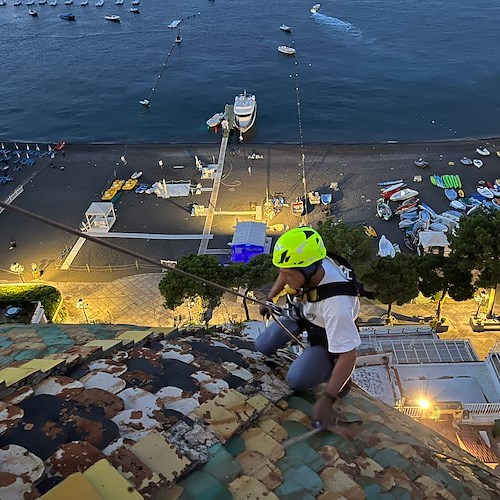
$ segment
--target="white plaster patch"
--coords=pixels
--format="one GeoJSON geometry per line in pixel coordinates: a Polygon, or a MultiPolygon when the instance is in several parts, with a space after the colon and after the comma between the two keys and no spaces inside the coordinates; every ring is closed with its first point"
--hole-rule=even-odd
{"type": "Polygon", "coordinates": [[[92,372],[81,378],[81,379],[86,389],[97,388],[105,390],[113,394],[116,394],[121,391],[126,387],[126,382],[122,379],[118,377],[105,372],[92,372]]]}
{"type": "Polygon", "coordinates": [[[152,416],[155,411],[161,410],[163,403],[162,399],[151,393],[140,388],[128,388],[117,394],[124,402],[126,410],[130,409],[131,410],[135,409],[144,411],[148,416],[152,416]]]}
{"type": "Polygon", "coordinates": [[[28,386],[23,386],[15,391],[14,393],[10,395],[6,398],[4,398],[4,402],[15,405],[18,404],[28,397],[34,393],[33,388],[28,386]]]}
{"type": "Polygon", "coordinates": [[[179,352],[182,348],[181,346],[174,344],[172,344],[164,340],[160,341],[160,343],[163,347],[165,349],[179,350],[179,352]]]}
{"type": "Polygon", "coordinates": [[[262,361],[265,357],[262,353],[255,351],[254,351],[247,349],[237,349],[237,353],[238,351],[244,358],[257,360],[258,361],[262,361]]]}
{"type": "Polygon", "coordinates": [[[252,365],[253,368],[265,373],[269,373],[271,370],[271,368],[267,365],[260,363],[256,363],[252,365]]]}
{"type": "Polygon", "coordinates": [[[0,486],[0,498],[5,499],[20,499],[25,498],[25,495],[32,492],[32,485],[26,482],[20,477],[16,477],[10,473],[5,473],[5,475],[8,475],[16,480],[6,486],[0,486]]]}
{"type": "Polygon", "coordinates": [[[120,428],[120,437],[130,439],[134,441],[137,441],[141,439],[154,429],[161,431],[162,427],[160,423],[154,419],[150,418],[143,410],[135,410],[127,409],[120,412],[111,419],[120,428]]]}
{"type": "MultiPolygon", "coordinates": [[[[20,408],[14,405],[6,404],[0,401],[0,435],[4,432],[9,428],[15,425],[24,415],[24,411],[20,408]]],[[[1,461],[0,464],[1,467],[1,461]]]]}
{"type": "Polygon", "coordinates": [[[188,364],[194,361],[194,357],[191,353],[182,354],[178,352],[174,351],[163,351],[162,350],[161,355],[163,359],[176,359],[183,362],[188,364]]]}
{"type": "Polygon", "coordinates": [[[173,401],[181,398],[183,392],[180,388],[172,386],[166,386],[159,390],[155,395],[163,401],[166,402],[173,401]]]}
{"type": "MultiPolygon", "coordinates": [[[[43,461],[37,456],[31,453],[26,448],[13,444],[0,448],[0,472],[6,472],[11,473],[17,476],[21,476],[26,475],[30,482],[33,483],[40,479],[44,471],[45,467],[43,461]]],[[[1,497],[5,499],[9,497],[1,497]]]]}
{"type": "Polygon", "coordinates": [[[204,371],[198,371],[191,374],[191,377],[200,382],[204,382],[212,379],[212,376],[208,373],[204,371]]]}
{"type": "Polygon", "coordinates": [[[63,379],[59,377],[51,377],[41,382],[34,390],[34,395],[42,395],[40,394],[55,395],[61,394],[64,390],[73,389],[83,389],[84,385],[80,381],[69,379],[63,379]]]}
{"type": "Polygon", "coordinates": [[[165,403],[164,406],[165,409],[171,409],[181,413],[186,416],[193,412],[200,404],[196,399],[192,398],[187,398],[174,401],[165,403]]]}
{"type": "Polygon", "coordinates": [[[114,375],[119,376],[127,371],[127,366],[123,364],[113,361],[106,359],[100,359],[90,362],[88,366],[90,371],[99,371],[109,373],[114,375]]]}
{"type": "Polygon", "coordinates": [[[213,381],[203,384],[202,387],[208,391],[214,394],[219,394],[222,390],[230,388],[227,382],[223,380],[213,380],[213,381]]]}
{"type": "Polygon", "coordinates": [[[211,346],[216,347],[223,347],[229,349],[231,348],[226,344],[219,341],[211,341],[211,346]]]}
{"type": "Polygon", "coordinates": [[[117,362],[121,362],[129,358],[129,354],[128,351],[125,351],[121,350],[121,351],[114,352],[110,359],[117,362]]]}
{"type": "Polygon", "coordinates": [[[230,362],[223,362],[222,365],[228,372],[246,381],[253,379],[253,374],[244,368],[239,366],[234,363],[230,362]]]}

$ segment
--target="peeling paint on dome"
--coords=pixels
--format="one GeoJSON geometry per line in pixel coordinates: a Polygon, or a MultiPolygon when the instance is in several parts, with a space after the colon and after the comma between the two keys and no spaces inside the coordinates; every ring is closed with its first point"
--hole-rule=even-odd
{"type": "Polygon", "coordinates": [[[6,397],[3,400],[4,403],[16,405],[20,403],[25,399],[31,395],[32,395],[34,391],[32,387],[26,386],[22,386],[6,397]]]}
{"type": "Polygon", "coordinates": [[[0,498],[5,499],[19,499],[26,498],[25,495],[30,494],[33,489],[32,485],[21,478],[11,473],[7,472],[0,472],[0,498]]]}
{"type": "Polygon", "coordinates": [[[144,411],[147,416],[154,416],[154,413],[160,410],[163,406],[163,401],[158,397],[151,393],[140,388],[129,388],[120,392],[118,396],[124,401],[125,409],[139,409],[144,411]]]}
{"type": "Polygon", "coordinates": [[[84,385],[86,389],[96,388],[100,388],[105,390],[113,394],[116,394],[123,390],[126,386],[126,382],[122,379],[118,377],[105,372],[92,372],[80,379],[84,385]]]}
{"type": "Polygon", "coordinates": [[[161,430],[162,428],[161,424],[156,420],[151,418],[141,410],[127,409],[117,414],[112,420],[118,425],[121,432],[121,437],[130,439],[134,441],[137,441],[146,436],[151,431],[154,429],[161,430]]]}
{"type": "Polygon", "coordinates": [[[163,347],[165,349],[180,350],[178,351],[182,350],[182,347],[180,345],[171,343],[167,341],[163,340],[159,342],[163,347]]]}
{"type": "Polygon", "coordinates": [[[48,378],[43,381],[35,388],[34,393],[35,396],[40,395],[50,395],[66,397],[77,394],[84,388],[84,385],[80,382],[71,378],[62,376],[57,376],[48,378]]]}
{"type": "Polygon", "coordinates": [[[8,472],[18,476],[27,478],[31,482],[36,482],[42,475],[45,468],[42,460],[35,455],[29,452],[26,448],[16,445],[11,444],[0,449],[0,472],[8,472]]]}
{"type": "Polygon", "coordinates": [[[203,388],[210,392],[214,394],[219,394],[222,390],[230,388],[227,382],[223,380],[215,380],[210,382],[204,383],[202,384],[202,388],[203,388]]]}
{"type": "Polygon", "coordinates": [[[167,441],[177,448],[192,461],[206,461],[211,456],[210,449],[212,446],[220,442],[214,433],[208,430],[202,425],[196,422],[190,425],[183,421],[171,427],[167,433],[167,441]]]}
{"type": "Polygon", "coordinates": [[[183,394],[183,390],[177,387],[171,386],[164,387],[154,394],[165,402],[177,400],[181,398],[183,394]]]}
{"type": "Polygon", "coordinates": [[[0,401],[0,435],[4,433],[8,429],[15,426],[21,420],[24,415],[24,411],[20,408],[12,404],[7,404],[0,401]]]}
{"type": "Polygon", "coordinates": [[[193,412],[197,408],[198,408],[200,404],[198,400],[194,398],[187,398],[181,399],[175,401],[165,402],[164,404],[164,408],[174,410],[186,416],[193,412]]]}
{"type": "Polygon", "coordinates": [[[194,361],[195,357],[191,354],[182,354],[176,351],[162,351],[161,355],[163,359],[176,359],[183,362],[188,364],[194,361]]]}
{"type": "Polygon", "coordinates": [[[119,362],[107,359],[99,359],[92,362],[88,364],[88,367],[91,372],[96,371],[104,372],[118,376],[122,374],[127,371],[127,366],[119,362]]]}
{"type": "Polygon", "coordinates": [[[247,381],[251,380],[253,377],[252,373],[246,369],[239,366],[234,363],[230,362],[223,362],[222,365],[225,369],[233,375],[247,381]]]}
{"type": "Polygon", "coordinates": [[[76,472],[83,472],[96,462],[104,457],[102,453],[93,445],[84,441],[74,441],[62,445],[47,461],[47,466],[49,467],[51,475],[61,476],[66,477],[76,472]]]}
{"type": "Polygon", "coordinates": [[[208,373],[205,371],[197,371],[190,376],[200,382],[204,382],[212,379],[212,376],[208,373]]]}

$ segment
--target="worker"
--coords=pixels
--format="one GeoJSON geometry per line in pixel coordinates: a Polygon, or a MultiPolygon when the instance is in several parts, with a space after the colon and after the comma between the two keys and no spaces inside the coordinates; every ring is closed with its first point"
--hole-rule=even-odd
{"type": "MultiPolygon", "coordinates": [[[[290,342],[290,336],[284,328],[296,337],[300,337],[303,331],[307,331],[309,344],[291,365],[287,375],[287,381],[292,388],[298,391],[305,391],[327,381],[326,387],[314,405],[314,418],[320,421],[322,428],[328,428],[333,420],[332,404],[349,392],[351,384],[351,377],[356,361],[356,349],[361,343],[355,321],[359,313],[360,307],[357,290],[358,286],[352,269],[328,257],[324,243],[318,232],[309,227],[300,227],[288,231],[277,240],[273,253],[273,264],[279,268],[279,274],[267,297],[270,302],[285,289],[290,299],[290,313],[279,318],[279,322],[271,322],[256,340],[256,350],[269,355],[290,342]]],[[[261,315],[269,317],[271,308],[261,304],[259,311],[261,315]]]]}

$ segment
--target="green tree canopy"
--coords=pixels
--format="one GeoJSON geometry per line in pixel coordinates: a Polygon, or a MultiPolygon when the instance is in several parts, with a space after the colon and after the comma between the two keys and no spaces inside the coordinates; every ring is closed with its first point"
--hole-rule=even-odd
{"type": "Polygon", "coordinates": [[[377,299],[381,302],[388,305],[388,315],[390,316],[392,304],[395,302],[399,305],[403,305],[417,296],[419,291],[419,275],[416,264],[417,257],[414,255],[398,253],[394,258],[388,257],[379,258],[372,266],[371,271],[367,273],[364,277],[365,282],[369,285],[374,287],[377,299]]]}
{"type": "Polygon", "coordinates": [[[351,226],[341,221],[334,221],[328,220],[318,222],[317,229],[324,241],[327,251],[335,253],[347,259],[361,278],[368,269],[371,263],[375,258],[375,249],[371,238],[366,235],[362,226],[351,226]]]}
{"type": "Polygon", "coordinates": [[[460,226],[456,231],[456,235],[451,238],[451,257],[457,262],[460,269],[465,272],[477,271],[479,273],[476,285],[482,287],[495,287],[500,281],[500,211],[493,209],[477,209],[470,216],[461,218],[460,226]]]}
{"type": "MultiPolygon", "coordinates": [[[[201,281],[188,278],[173,271],[168,271],[159,283],[159,289],[161,294],[165,300],[165,308],[174,309],[179,306],[186,300],[193,299],[199,296],[202,300],[205,309],[217,307],[220,303],[221,298],[224,292],[211,286],[206,285],[201,281]]],[[[177,264],[178,268],[199,277],[222,285],[226,285],[229,277],[227,270],[214,256],[190,254],[180,258],[177,264]]]]}

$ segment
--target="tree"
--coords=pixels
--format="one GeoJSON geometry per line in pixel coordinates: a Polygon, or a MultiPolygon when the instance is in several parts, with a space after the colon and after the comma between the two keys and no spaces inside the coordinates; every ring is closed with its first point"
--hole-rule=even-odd
{"type": "Polygon", "coordinates": [[[372,239],[365,234],[363,227],[359,226],[351,226],[341,221],[336,222],[328,220],[326,221],[319,221],[317,229],[324,241],[327,251],[338,254],[348,260],[353,267],[357,274],[361,277],[368,271],[371,263],[375,258],[375,249],[372,242],[372,239]]]}
{"type": "MultiPolygon", "coordinates": [[[[228,269],[231,279],[232,286],[244,287],[246,296],[249,290],[255,290],[260,288],[267,284],[275,281],[278,275],[279,271],[272,263],[272,256],[268,254],[262,254],[254,257],[246,264],[239,263],[231,264],[228,269]]],[[[251,319],[248,310],[247,299],[242,299],[247,321],[251,319]]]]}
{"type": "Polygon", "coordinates": [[[477,276],[473,285],[479,287],[492,288],[486,317],[491,317],[495,294],[495,288],[500,282],[500,211],[495,209],[488,209],[478,208],[468,217],[461,219],[460,226],[451,240],[451,256],[456,262],[461,271],[472,273],[477,276]]]}
{"type": "MultiPolygon", "coordinates": [[[[200,297],[205,310],[209,309],[213,309],[219,305],[222,296],[224,292],[211,286],[206,285],[200,280],[188,278],[173,271],[168,271],[159,283],[159,289],[161,294],[165,300],[164,306],[169,309],[174,309],[182,304],[187,300],[191,300],[200,297]]],[[[177,268],[190,273],[202,279],[205,279],[223,285],[227,283],[228,273],[226,269],[214,256],[190,254],[180,258],[177,264],[177,268]]]]}
{"type": "Polygon", "coordinates": [[[400,305],[407,303],[418,295],[419,289],[419,278],[416,263],[416,255],[398,253],[394,258],[388,257],[379,258],[372,266],[371,271],[367,273],[364,277],[365,282],[375,288],[375,293],[378,300],[383,303],[388,305],[387,315],[390,320],[392,305],[394,302],[400,305]]]}
{"type": "Polygon", "coordinates": [[[419,289],[422,294],[426,296],[432,296],[439,295],[436,312],[436,318],[439,323],[441,319],[441,310],[443,301],[447,293],[452,298],[459,301],[466,300],[472,297],[474,290],[471,284],[471,277],[469,272],[465,272],[461,270],[453,258],[432,254],[425,254],[417,258],[417,268],[419,275],[419,289]]]}

